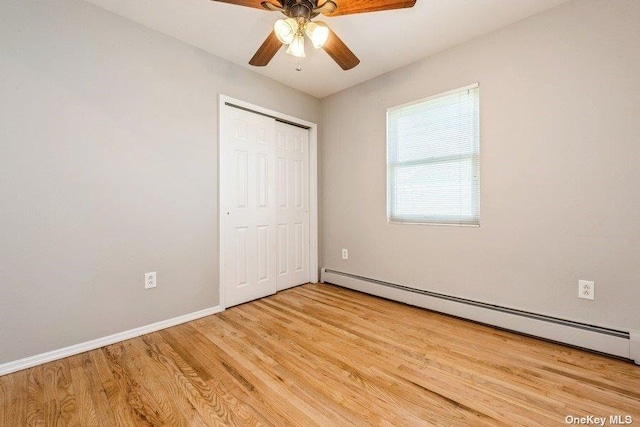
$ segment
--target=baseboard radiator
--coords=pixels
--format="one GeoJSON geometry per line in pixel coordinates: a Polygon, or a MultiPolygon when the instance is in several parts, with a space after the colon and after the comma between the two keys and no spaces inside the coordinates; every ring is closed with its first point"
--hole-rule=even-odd
{"type": "Polygon", "coordinates": [[[517,332],[628,359],[634,360],[636,364],[640,364],[640,331],[623,331],[596,326],[476,301],[418,289],[329,269],[323,268],[321,272],[321,281],[392,300],[517,332]]]}

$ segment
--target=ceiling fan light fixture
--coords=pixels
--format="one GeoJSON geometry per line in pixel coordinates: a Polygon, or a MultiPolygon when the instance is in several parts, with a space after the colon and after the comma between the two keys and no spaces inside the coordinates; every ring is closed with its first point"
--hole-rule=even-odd
{"type": "Polygon", "coordinates": [[[318,49],[322,47],[326,42],[328,38],[329,34],[329,29],[324,23],[320,22],[309,22],[305,27],[305,32],[311,41],[314,48],[318,49]]]}
{"type": "Polygon", "coordinates": [[[274,26],[274,30],[277,37],[280,42],[284,44],[291,44],[298,30],[298,24],[295,19],[291,18],[286,19],[280,19],[275,22],[274,26]]]}
{"type": "Polygon", "coordinates": [[[304,44],[304,39],[302,35],[297,34],[293,37],[293,41],[290,44],[286,52],[287,53],[296,57],[303,58],[305,57],[304,44]]]}

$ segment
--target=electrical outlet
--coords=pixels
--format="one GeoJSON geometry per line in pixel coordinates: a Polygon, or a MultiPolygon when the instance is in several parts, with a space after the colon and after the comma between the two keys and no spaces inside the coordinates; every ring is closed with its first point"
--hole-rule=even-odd
{"type": "Polygon", "coordinates": [[[149,289],[157,287],[156,286],[156,272],[151,272],[149,273],[145,273],[145,289],[149,289]]]}
{"type": "Polygon", "coordinates": [[[591,300],[594,300],[595,294],[595,284],[593,281],[579,280],[578,287],[579,285],[579,298],[591,300]]]}
{"type": "Polygon", "coordinates": [[[348,254],[348,249],[344,249],[343,247],[342,252],[342,259],[344,260],[348,260],[349,255],[348,254]]]}

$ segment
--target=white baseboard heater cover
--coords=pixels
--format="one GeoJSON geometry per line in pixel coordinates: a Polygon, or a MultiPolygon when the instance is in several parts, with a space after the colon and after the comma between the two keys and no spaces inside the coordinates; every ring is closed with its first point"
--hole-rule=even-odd
{"type": "Polygon", "coordinates": [[[396,301],[506,329],[624,358],[634,360],[636,364],[640,364],[640,332],[615,330],[528,312],[422,290],[338,271],[321,268],[321,281],[396,301]]]}

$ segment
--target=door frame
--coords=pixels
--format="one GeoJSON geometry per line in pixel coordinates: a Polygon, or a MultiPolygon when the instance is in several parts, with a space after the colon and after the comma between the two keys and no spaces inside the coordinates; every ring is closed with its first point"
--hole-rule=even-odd
{"type": "Polygon", "coordinates": [[[222,310],[226,308],[225,300],[224,273],[224,260],[223,217],[222,201],[225,190],[221,170],[222,134],[222,127],[225,122],[227,103],[258,114],[270,116],[288,123],[308,128],[309,134],[309,262],[309,281],[316,284],[319,280],[318,251],[318,173],[317,150],[317,124],[279,112],[259,106],[221,94],[220,93],[218,107],[218,143],[217,158],[218,196],[217,200],[218,206],[218,254],[219,272],[218,276],[219,284],[219,305],[222,310]]]}

